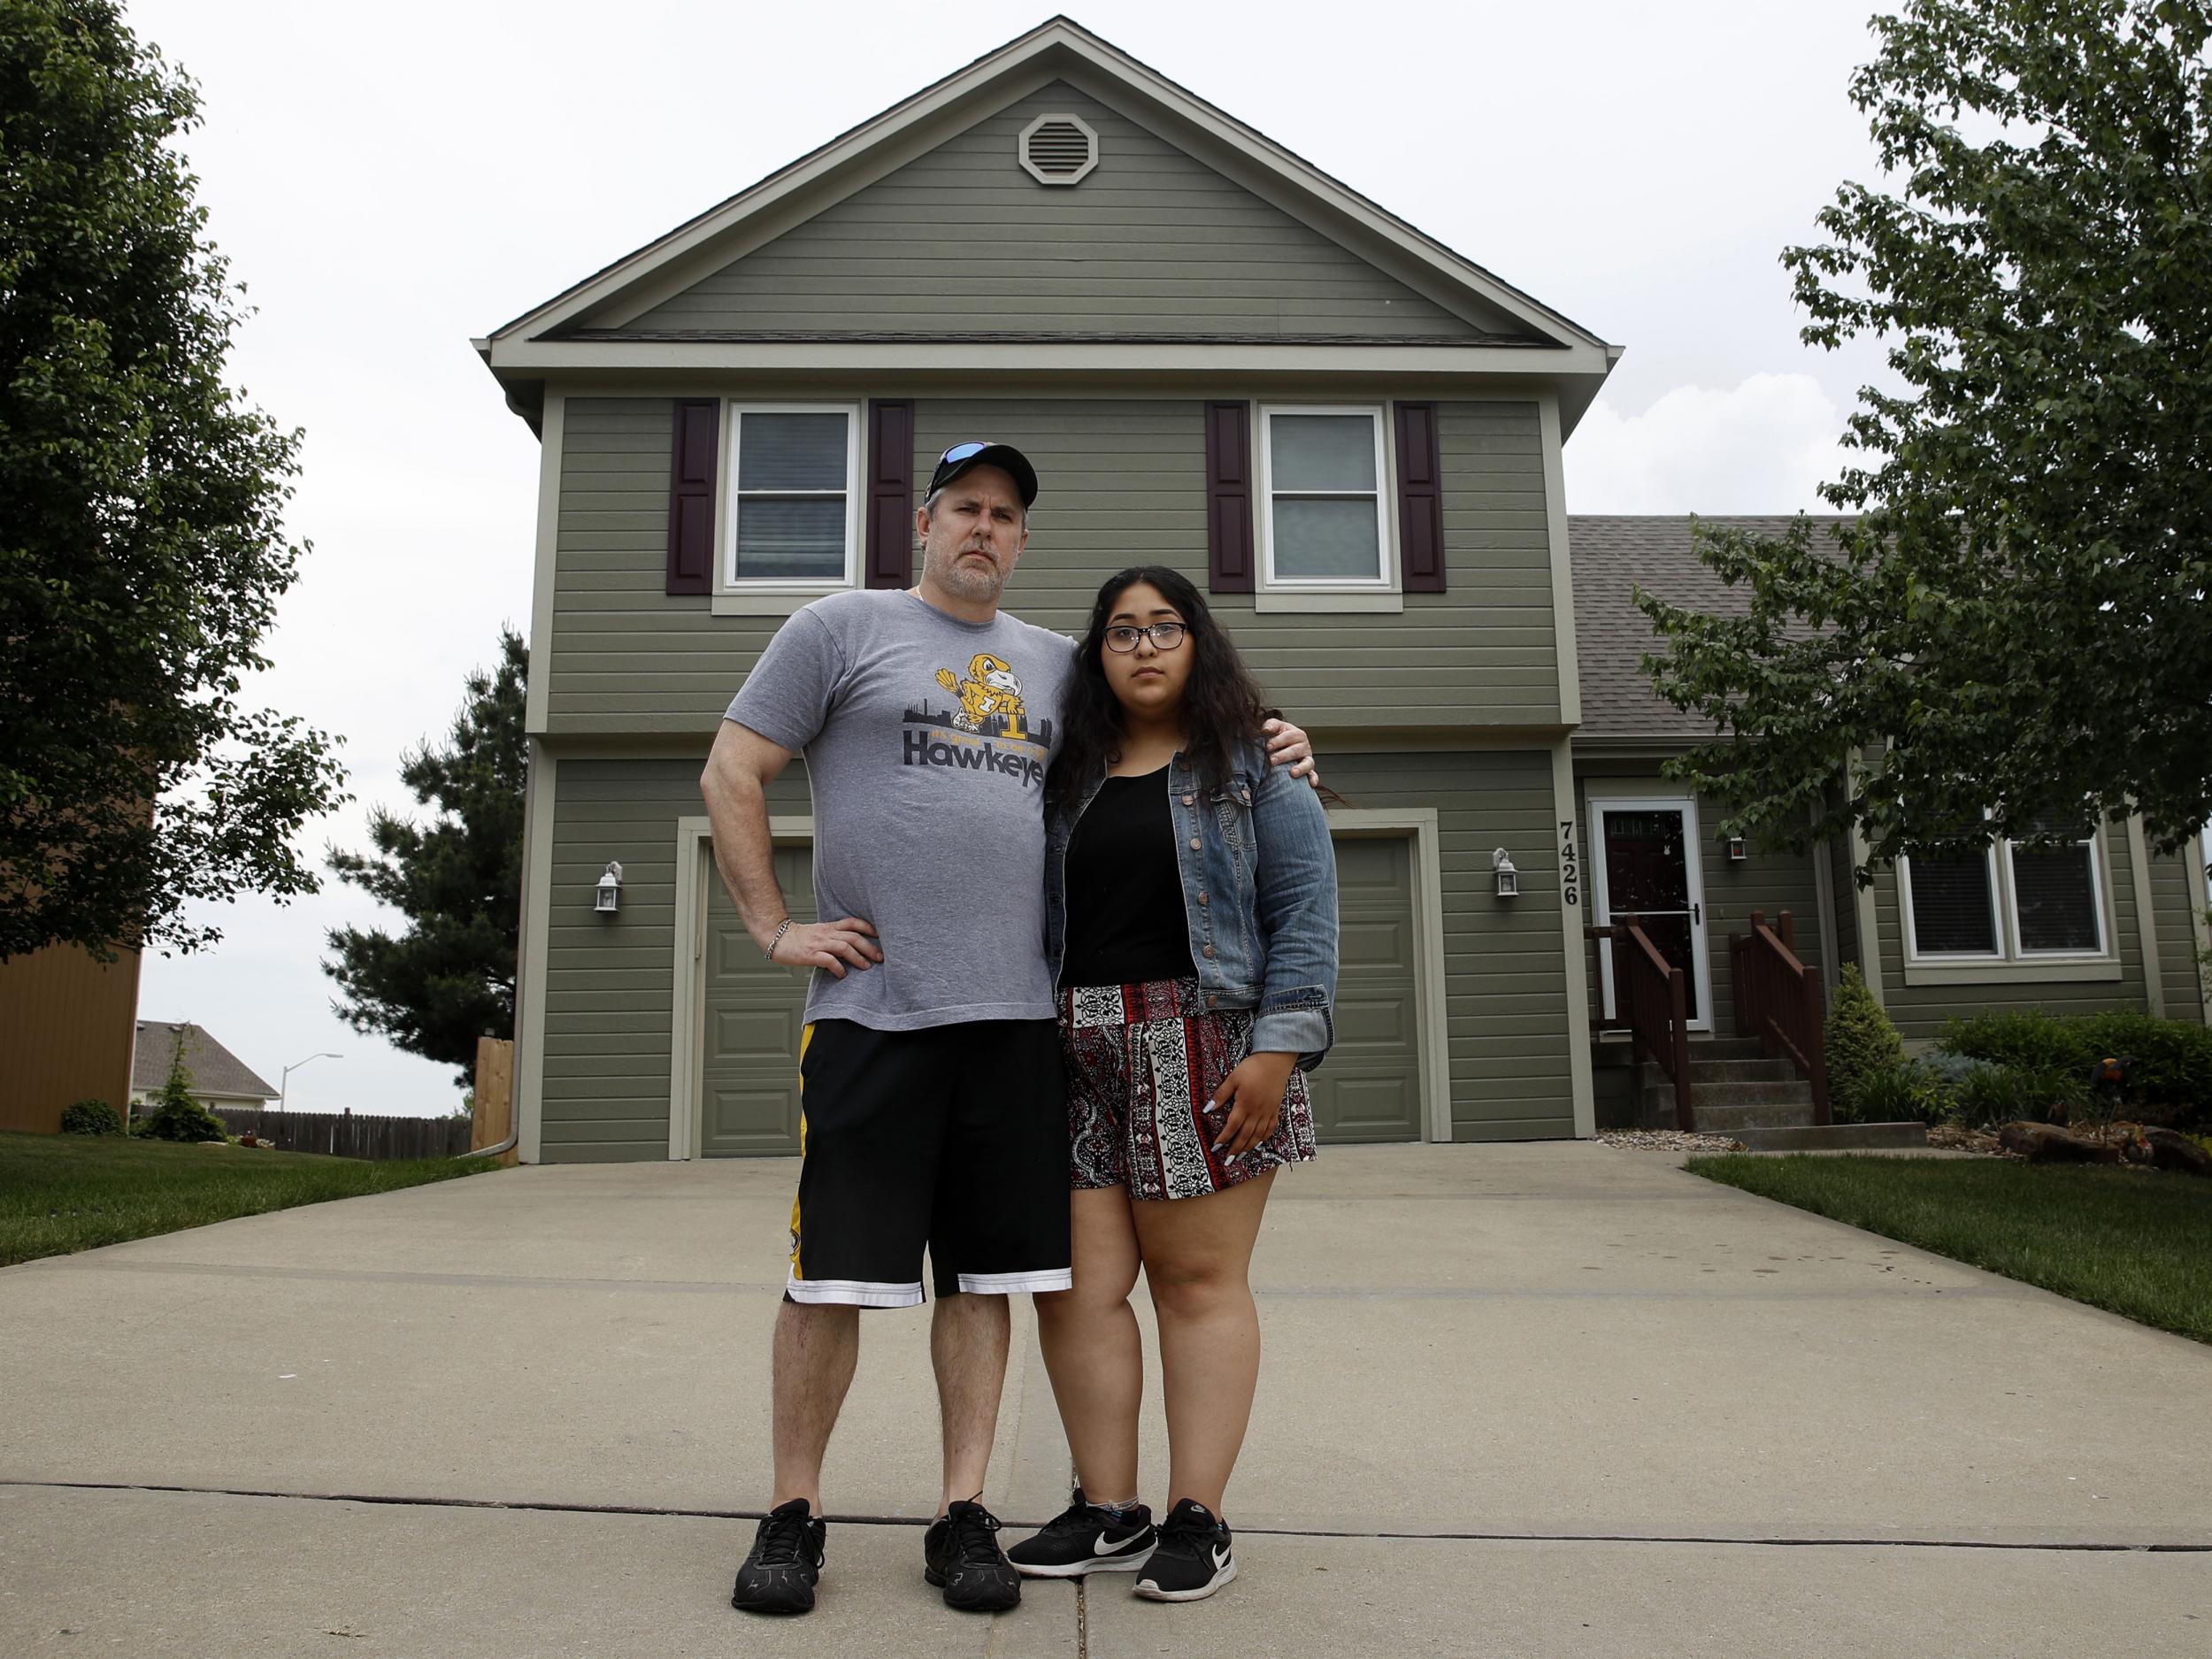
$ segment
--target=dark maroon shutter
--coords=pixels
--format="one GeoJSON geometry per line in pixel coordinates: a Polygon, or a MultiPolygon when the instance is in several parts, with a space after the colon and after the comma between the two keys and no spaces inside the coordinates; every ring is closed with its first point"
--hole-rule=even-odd
{"type": "Polygon", "coordinates": [[[1435,404],[1401,403],[1395,405],[1399,501],[1403,591],[1437,594],[1446,590],[1440,495],[1440,472],[1435,404]]]}
{"type": "Polygon", "coordinates": [[[669,595],[707,595],[712,593],[715,490],[718,449],[719,399],[679,399],[674,405],[666,591],[669,595]]]}
{"type": "Polygon", "coordinates": [[[913,543],[913,419],[911,403],[904,401],[872,401],[869,405],[867,468],[868,481],[864,585],[872,588],[905,588],[911,585],[911,554],[913,543]]]}
{"type": "Polygon", "coordinates": [[[1209,561],[1210,590],[1216,593],[1248,593],[1255,590],[1248,403],[1240,402],[1217,402],[1206,405],[1209,561]]]}

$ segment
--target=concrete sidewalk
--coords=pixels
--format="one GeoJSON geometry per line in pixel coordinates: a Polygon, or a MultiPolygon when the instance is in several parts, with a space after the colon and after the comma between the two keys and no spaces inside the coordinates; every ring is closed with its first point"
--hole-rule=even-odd
{"type": "MultiPolygon", "coordinates": [[[[2201,1655],[2212,1641],[2212,1350],[1684,1174],[1669,1155],[1549,1145],[1339,1149],[1279,1182],[1255,1270],[1269,1348],[1250,1444],[1230,1498],[1242,1578],[1213,1602],[1172,1609],[1130,1601],[1125,1577],[1029,1586],[1022,1609],[993,1620],[951,1614],[919,1578],[920,1526],[935,1496],[936,1443],[923,1311],[876,1313],[826,1477],[834,1524],[818,1611],[800,1622],[749,1621],[726,1607],[729,1576],[767,1492],[765,1365],[794,1165],[784,1162],[532,1169],[262,1217],[0,1272],[0,1654],[428,1655],[1364,1654],[2201,1655]]],[[[1015,1530],[1064,1503],[1068,1462],[1023,1302],[987,1501],[1015,1530]]],[[[1146,1479],[1165,1471],[1155,1422],[1146,1479]]]]}

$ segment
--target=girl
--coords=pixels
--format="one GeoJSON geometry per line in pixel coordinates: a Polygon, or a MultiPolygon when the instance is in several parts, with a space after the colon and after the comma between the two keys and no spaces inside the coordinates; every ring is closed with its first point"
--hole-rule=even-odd
{"type": "Polygon", "coordinates": [[[1038,1577],[1140,1570],[1136,1594],[1164,1601],[1202,1599],[1236,1576],[1222,1498],[1251,1413],[1260,1336],[1248,1263],[1275,1171],[1316,1155],[1305,1078],[1330,1047],[1337,942],[1335,867],[1325,810],[1311,788],[1265,764],[1261,694],[1194,585],[1174,571],[1148,565],[1119,572],[1100,591],[1063,705],[1065,731],[1048,782],[1047,949],[1057,979],[1072,1142],[1073,1288],[1035,1297],[1041,1341],[1079,1482],[1069,1510],[1008,1554],[1019,1571],[1038,1577]],[[1143,1378],[1139,1326],[1127,1300],[1141,1265],[1157,1315],[1170,1447],[1169,1510],[1157,1529],[1137,1495],[1138,1414],[1143,1378]]]}

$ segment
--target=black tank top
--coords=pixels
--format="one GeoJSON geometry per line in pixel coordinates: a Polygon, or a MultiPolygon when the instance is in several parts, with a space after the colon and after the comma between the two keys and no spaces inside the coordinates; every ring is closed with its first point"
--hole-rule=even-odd
{"type": "Polygon", "coordinates": [[[1074,828],[1066,858],[1067,931],[1060,984],[1064,987],[1104,986],[1195,977],[1167,787],[1166,766],[1143,776],[1107,778],[1074,828]]]}

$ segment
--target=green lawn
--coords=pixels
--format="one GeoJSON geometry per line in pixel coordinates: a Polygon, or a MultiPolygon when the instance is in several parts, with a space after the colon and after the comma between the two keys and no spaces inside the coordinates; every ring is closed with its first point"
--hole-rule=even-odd
{"type": "Polygon", "coordinates": [[[1728,1155],[1692,1158],[1686,1166],[1695,1173],[2094,1305],[2148,1325],[2212,1343],[2212,1180],[2171,1173],[2090,1167],[2037,1167],[2008,1160],[1823,1156],[1763,1157],[1728,1155]]]}
{"type": "Polygon", "coordinates": [[[390,1190],[490,1170],[488,1161],[435,1159],[379,1162],[215,1145],[203,1146],[102,1137],[0,1133],[0,1266],[318,1202],[390,1190]]]}

